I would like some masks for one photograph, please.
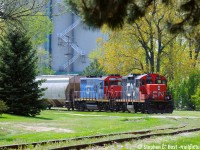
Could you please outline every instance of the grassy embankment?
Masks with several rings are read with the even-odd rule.
[[[4,145],[35,142],[57,139],[75,138],[75,137],[114,133],[134,131],[152,129],[156,129],[168,127],[175,127],[185,125],[189,128],[200,127],[200,112],[184,112],[176,111],[172,114],[160,114],[156,115],[140,114],[125,113],[87,112],[59,111],[57,110],[45,110],[38,116],[34,118],[32,117],[24,117],[5,114],[0,118],[0,145]],[[168,116],[166,118],[162,116]],[[193,141],[195,141],[195,137]]]

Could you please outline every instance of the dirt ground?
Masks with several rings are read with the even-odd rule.
[[[41,126],[31,126],[27,125],[29,126],[25,125],[17,125],[17,127],[22,128],[24,130],[32,131],[39,132],[50,131],[59,132],[63,133],[62,132],[68,133],[72,133],[74,131],[67,129],[57,128],[53,127]]]

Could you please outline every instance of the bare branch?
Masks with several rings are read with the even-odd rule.
[[[21,26],[22,25],[22,21],[24,17],[35,16],[36,16],[37,12],[44,11],[45,7],[47,4],[48,0],[1,0],[0,5],[0,21],[4,23],[4,24],[11,25],[11,26],[14,25],[14,26],[19,25]],[[3,29],[1,28],[0,28],[1,31]]]

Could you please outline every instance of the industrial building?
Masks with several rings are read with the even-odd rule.
[[[88,54],[93,50],[96,48],[96,39],[103,36],[103,34],[99,31],[101,30],[92,30],[88,27],[82,23],[80,18],[72,13],[66,11],[66,4],[61,0],[50,0],[49,3],[48,7],[47,12],[49,16],[52,20],[54,27],[53,33],[48,37],[48,41],[45,45],[45,49],[48,50],[51,55],[52,59],[52,63],[51,65],[53,70],[57,72],[57,74],[69,74],[73,73],[74,74],[81,73],[89,64]]]

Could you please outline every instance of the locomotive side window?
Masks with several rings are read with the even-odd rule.
[[[111,85],[115,85],[115,82],[111,81],[110,84]]]
[[[146,79],[146,84],[152,84],[152,77],[151,76],[147,76]]]
[[[103,89],[103,82],[100,82],[100,89]]]
[[[122,84],[120,80],[119,82],[118,80],[117,85],[121,86]]]
[[[166,80],[162,80],[162,84],[167,84],[167,81]]]
[[[122,79],[122,81],[121,85],[124,86],[126,85],[127,81],[127,79]]]
[[[137,78],[136,83],[136,87],[139,87],[140,86],[140,82]]]
[[[106,81],[105,84],[105,86],[108,86],[108,81]]]
[[[145,81],[146,80],[142,79],[141,85],[145,85]]]
[[[81,80],[81,81],[82,84],[86,84],[87,83],[86,80]]]
[[[111,80],[110,85],[119,85],[120,86],[121,85],[121,81],[112,81]]]

